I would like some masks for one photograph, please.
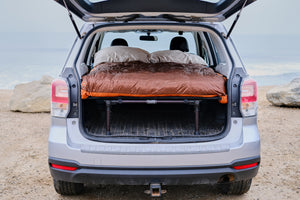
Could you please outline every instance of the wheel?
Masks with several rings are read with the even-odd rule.
[[[245,193],[248,192],[251,186],[252,179],[247,179],[249,180],[235,181],[237,182],[224,183],[220,183],[218,186],[219,191],[223,194],[229,194],[240,195]]]
[[[63,195],[77,195],[82,193],[84,188],[84,185],[81,183],[76,183],[68,182],[57,180],[53,180],[54,184],[54,187],[57,193]]]

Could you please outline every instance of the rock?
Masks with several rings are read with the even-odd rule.
[[[50,112],[51,106],[51,83],[53,79],[52,77],[48,76],[44,76],[38,81],[33,81],[28,83],[16,85],[14,89],[13,94],[10,100],[9,105],[11,111],[30,112]]]
[[[288,84],[286,85],[280,86],[273,88],[267,92],[266,96],[268,101],[272,103],[273,105],[278,106],[283,106],[300,107],[300,77],[293,80]]]

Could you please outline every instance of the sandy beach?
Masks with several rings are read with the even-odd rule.
[[[83,195],[75,197],[64,197],[57,194],[54,190],[47,162],[47,146],[48,132],[50,124],[50,113],[41,113],[33,114],[13,112],[9,111],[8,103],[12,92],[11,90],[0,90],[0,157],[1,161],[0,170],[0,200],[23,199],[96,199],[100,200],[109,199],[151,199],[143,193],[145,186],[99,186],[87,187],[86,191]],[[241,199],[245,200],[270,199],[300,199],[300,109],[294,108],[274,107],[265,99],[265,93],[271,87],[259,87],[259,101],[258,122],[261,138],[261,152],[262,160],[259,174],[253,179],[252,186],[249,192],[241,196],[225,196],[216,193],[215,189],[210,186],[172,186],[166,188],[168,192],[163,199]]]

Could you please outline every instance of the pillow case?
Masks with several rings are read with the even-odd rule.
[[[142,49],[138,48],[123,46],[112,46],[102,49],[95,53],[94,60],[94,66],[98,65],[98,64],[106,62],[122,62],[139,61],[147,63],[151,62],[149,60],[150,53]]]
[[[187,64],[199,64],[207,66],[208,65],[204,60],[204,59],[197,55],[187,53],[177,50],[167,50],[163,51],[158,51],[151,53],[149,58],[150,62],[154,63],[171,62]]]

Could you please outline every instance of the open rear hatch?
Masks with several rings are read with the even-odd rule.
[[[160,19],[162,20],[171,19],[180,19],[186,21],[196,21],[219,22],[226,19],[238,11],[244,6],[246,6],[254,2],[256,0],[184,0],[186,1],[178,0],[54,0],[64,6],[67,5],[68,9],[82,19],[87,22],[119,21],[127,21],[131,19],[148,20],[154,17],[156,21]]]
[[[228,105],[219,103],[218,99],[204,98],[187,98],[183,99],[177,98],[166,98],[161,99],[157,98],[123,99],[111,100],[108,98],[102,98],[101,97],[82,99],[82,127],[87,136],[93,140],[108,141],[120,141],[121,137],[131,143],[133,138],[143,142],[148,139],[151,142],[161,140],[165,142],[172,142],[203,141],[216,140],[222,137],[226,131],[229,123],[228,116]],[[192,22],[192,21],[213,22],[219,22],[226,19],[246,6],[256,0],[222,0],[218,1],[190,0],[124,0],[55,0],[68,9],[72,21],[80,38],[81,37],[72,17],[71,12],[87,22],[124,21],[137,20],[152,21],[166,20]]]

